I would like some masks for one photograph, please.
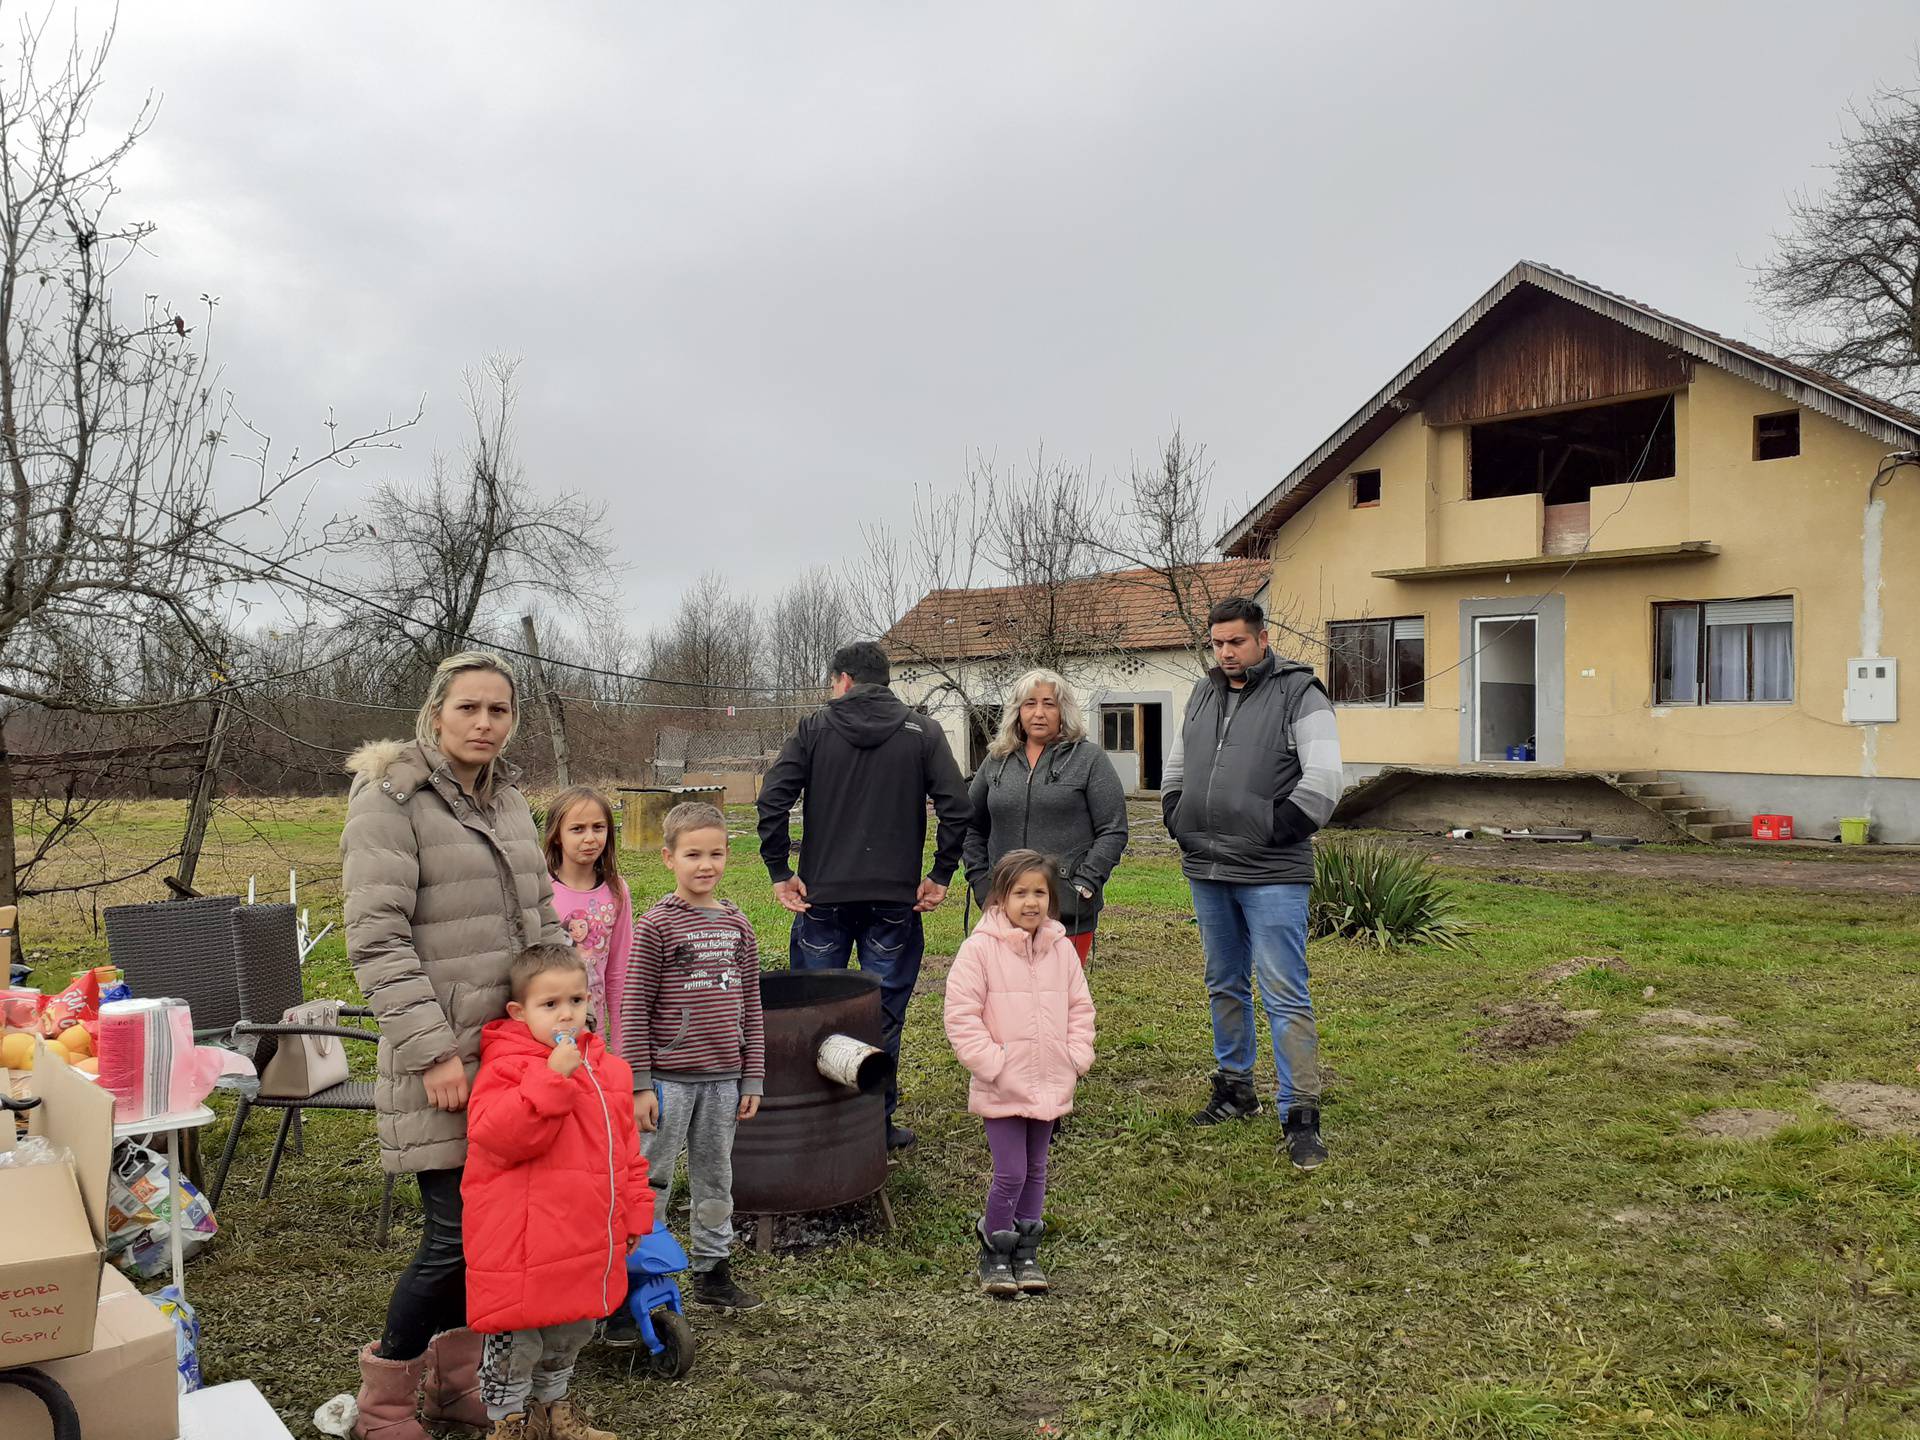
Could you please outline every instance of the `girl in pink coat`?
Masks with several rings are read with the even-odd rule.
[[[1076,1083],[1094,1063],[1095,1011],[1078,955],[1058,918],[1061,881],[1053,861],[1034,850],[1009,851],[992,870],[982,918],[957,955],[947,979],[944,1014],[946,1031],[957,1057],[970,1073],[969,1110],[984,1117],[994,1171],[983,1216],[978,1223],[980,1284],[992,1296],[1045,1291],[1049,1285],[1036,1260],[1043,1224],[1049,1141],[1056,1121],[1071,1110]]]

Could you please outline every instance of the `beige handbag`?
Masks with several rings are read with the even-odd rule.
[[[277,1099],[304,1099],[349,1079],[349,1065],[342,1041],[334,1036],[292,1035],[279,1037],[278,1046],[260,1078],[260,1097]],[[335,1026],[339,1025],[338,1002],[321,1001],[290,1008],[282,1017],[284,1024],[308,1026]]]

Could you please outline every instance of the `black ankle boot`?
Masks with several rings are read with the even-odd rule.
[[[694,1297],[695,1303],[729,1310],[742,1311],[755,1309],[762,1304],[761,1298],[737,1285],[730,1275],[730,1261],[722,1260],[708,1270],[694,1273]]]
[[[1047,1231],[1043,1220],[1028,1221],[1016,1221],[1017,1242],[1012,1255],[1013,1272],[1017,1288],[1023,1293],[1045,1293],[1049,1288],[1049,1280],[1036,1261],[1039,1244]]]
[[[983,1216],[976,1224],[976,1235],[980,1243],[977,1277],[984,1293],[996,1296],[1013,1296],[1020,1290],[1011,1261],[1020,1236],[1016,1231],[995,1231],[990,1234],[985,1230]]]

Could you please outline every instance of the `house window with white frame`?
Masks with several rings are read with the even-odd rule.
[[[1654,607],[1655,633],[1655,703],[1661,705],[1788,703],[1794,699],[1793,597],[1768,597],[1755,599],[1657,603]]]
[[[1424,619],[1420,616],[1331,623],[1328,628],[1330,694],[1335,705],[1404,707],[1423,705],[1425,676]]]

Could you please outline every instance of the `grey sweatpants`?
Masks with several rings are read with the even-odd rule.
[[[536,1329],[486,1335],[480,1373],[482,1396],[491,1419],[497,1420],[526,1412],[530,1401],[551,1402],[566,1397],[578,1354],[593,1334],[595,1323],[592,1319]]]
[[[683,1151],[686,1155],[691,1204],[691,1268],[696,1274],[710,1270],[729,1255],[732,1239],[732,1152],[741,1090],[737,1079],[694,1081],[659,1079],[660,1113],[656,1130],[640,1135],[655,1199],[654,1228],[668,1230],[668,1213],[676,1166]]]

